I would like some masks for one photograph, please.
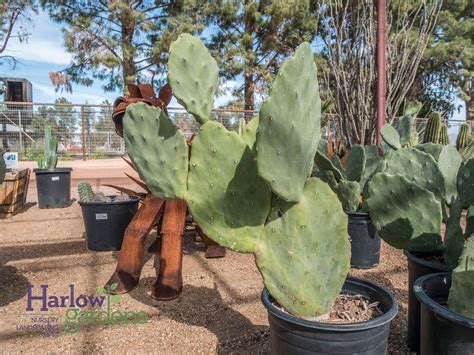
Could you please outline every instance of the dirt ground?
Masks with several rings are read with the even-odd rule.
[[[148,323],[125,325],[90,325],[73,334],[62,334],[58,337],[44,337],[44,332],[32,330],[18,330],[23,326],[31,323],[31,315],[25,316],[27,304],[27,285],[31,283],[35,295],[41,294],[40,285],[48,285],[48,295],[69,295],[69,284],[74,284],[76,294],[96,294],[97,287],[103,286],[115,269],[118,252],[93,252],[85,249],[84,230],[80,208],[76,202],[70,208],[41,211],[35,204],[30,204],[27,210],[9,219],[0,221],[0,350],[15,352],[36,353],[40,352],[93,353],[99,352],[116,353],[243,353],[266,353],[270,352],[267,313],[260,301],[262,282],[251,255],[229,252],[224,259],[204,259],[204,248],[195,242],[192,233],[185,236],[185,254],[183,264],[184,289],[181,298],[167,302],[155,301],[148,295],[155,277],[155,255],[147,254],[139,286],[120,300],[112,309],[130,312],[145,311],[148,316]],[[399,313],[392,324],[389,353],[407,353],[406,346],[407,279],[406,260],[401,252],[383,244],[380,266],[370,270],[352,270],[351,274],[373,280],[389,288],[395,295],[399,303]],[[64,315],[65,308],[50,308],[48,313]],[[32,303],[37,313],[42,302],[36,301]],[[157,234],[151,234],[148,243],[153,241]]]

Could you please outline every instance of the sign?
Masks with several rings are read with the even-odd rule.
[[[107,213],[96,213],[95,216],[96,216],[96,220],[107,220],[108,218],[108,217]]]
[[[17,170],[18,168],[18,153],[16,152],[5,152],[3,156],[4,159],[6,164],[6,168],[8,169]]]

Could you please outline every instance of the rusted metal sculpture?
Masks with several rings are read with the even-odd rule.
[[[144,252],[146,237],[157,223],[162,212],[161,230],[158,225],[158,238],[149,248],[149,252],[160,252],[159,270],[157,270],[157,278],[152,291],[152,297],[162,300],[169,300],[178,297],[182,290],[182,240],[187,212],[187,203],[183,200],[170,200],[166,201],[153,197],[143,182],[134,178],[130,177],[147,191],[141,207],[125,231],[124,239],[115,272],[110,279],[107,284],[118,283],[118,287],[112,292],[117,293],[125,293],[131,290],[138,284],[144,261]],[[113,120],[115,125],[117,134],[123,137],[123,128],[122,119],[128,105],[140,102],[166,110],[172,96],[172,91],[169,85],[162,87],[157,98],[151,84],[143,84],[139,85],[129,84],[128,89],[130,95],[126,97],[119,97],[114,104]],[[210,258],[221,257],[225,256],[225,249],[211,240],[196,226],[197,231],[207,246],[206,257]],[[128,160],[123,159],[128,163],[132,165]]]

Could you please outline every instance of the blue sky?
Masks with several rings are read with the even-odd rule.
[[[0,65],[0,77],[4,76],[26,78],[32,82],[33,88],[33,102],[54,102],[55,98],[66,97],[70,102],[79,104],[87,102],[93,104],[100,103],[106,99],[112,102],[121,92],[104,92],[101,87],[102,83],[96,79],[91,87],[80,86],[73,84],[73,94],[55,92],[48,75],[49,72],[63,69],[69,64],[71,57],[65,50],[63,46],[63,37],[60,25],[51,21],[45,12],[41,11],[32,16],[33,24],[32,33],[27,43],[20,43],[15,37],[11,40],[5,54],[11,54],[21,61],[13,71],[7,64]],[[462,104],[461,109],[453,115],[452,120],[465,120],[464,102],[458,100],[457,104]],[[224,95],[216,99],[216,107],[223,105],[232,98],[228,95]],[[238,85],[237,81],[230,81],[225,85],[231,87]],[[171,106],[177,106],[176,100],[172,100]]]

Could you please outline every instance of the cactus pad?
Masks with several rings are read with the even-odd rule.
[[[459,169],[457,181],[458,189],[458,194],[461,200],[463,208],[468,208],[474,205],[474,159],[470,159],[462,164]]]
[[[301,200],[289,209],[281,217],[271,221],[266,225],[256,253],[256,263],[264,279],[265,284],[270,293],[280,305],[293,315],[303,317],[317,316],[327,313],[333,301],[339,293],[344,282],[350,266],[350,247],[347,235],[347,218],[336,196],[330,189],[328,185],[314,178],[309,178],[305,185]]]
[[[188,169],[188,146],[183,135],[161,109],[142,103],[131,104],[127,109],[123,119],[125,143],[129,154],[141,178],[145,182],[154,196],[161,199],[183,199],[186,189],[186,181]]]
[[[428,154],[414,148],[406,148],[390,152],[387,156],[386,161],[386,167],[384,171],[388,174],[400,174],[420,187],[424,189],[427,189],[435,194],[439,201],[441,201],[444,195],[444,179],[438,168],[436,161]]]
[[[443,246],[441,235],[442,212],[440,203],[432,192],[415,184],[399,174],[392,175],[385,173],[377,173],[368,184],[369,196],[366,202],[370,210],[371,218],[380,236],[388,243],[394,247],[414,251],[433,251],[442,250]],[[388,190],[385,194],[381,192]]]
[[[454,270],[452,274],[452,282],[448,300],[448,308],[453,311],[461,314],[467,317],[474,318],[474,296],[473,298],[474,290],[474,238],[470,238],[465,245],[459,261],[458,265]]]
[[[415,148],[426,153],[431,155],[435,161],[438,161],[440,155],[443,148],[444,147],[439,144],[431,143],[425,143],[417,145],[416,144]]]
[[[320,171],[331,171],[333,174],[337,182],[338,182],[345,177],[343,175],[339,168],[336,167],[328,157],[321,153],[322,152],[317,151],[315,155],[314,160],[316,165]]]
[[[384,142],[391,148],[396,150],[401,148],[400,137],[400,136],[396,129],[389,124],[385,124],[382,128],[381,130],[381,134]]]
[[[445,199],[449,206],[453,201],[454,201],[457,195],[457,174],[460,167],[462,163],[462,158],[454,146],[446,145],[442,149],[438,159],[438,167],[444,179],[445,193]]]
[[[413,135],[414,132],[412,131],[413,127],[413,117],[410,115],[405,115],[405,116],[401,118],[396,127],[396,129],[399,135],[399,141],[401,146],[403,147],[407,147],[411,146],[411,142]]]
[[[214,96],[218,87],[218,68],[216,62],[202,42],[197,38],[188,34],[181,34],[176,41],[171,44],[168,65],[169,70],[168,75],[168,81],[178,102],[182,104],[188,112],[192,114],[198,122],[202,124],[210,118],[213,105]]]
[[[344,209],[349,212],[356,212],[360,204],[360,200],[361,190],[359,183],[355,181],[348,181],[342,180],[344,181],[340,181],[337,187],[336,192],[341,202]]]
[[[358,144],[354,144],[351,148],[347,161],[346,170],[346,175],[348,180],[353,181],[360,181],[365,170],[366,164],[366,157],[364,147]]]
[[[255,252],[259,236],[263,231],[263,225],[270,211],[271,193],[265,182],[258,175],[255,159],[250,149],[237,133],[227,131],[222,124],[212,121],[208,121],[201,128],[200,132],[193,140],[186,198],[191,212],[194,218],[206,235],[221,245],[242,252]]]
[[[250,148],[255,154],[255,147],[257,131],[259,123],[259,117],[257,116],[252,119],[243,127],[242,134],[242,138],[246,144],[250,147]]]
[[[294,56],[284,62],[275,79],[268,98],[263,104],[259,115],[260,119],[257,137],[257,163],[260,176],[268,183],[274,193],[287,201],[294,202],[299,201],[306,180],[311,170],[321,133],[320,125],[321,113],[321,105],[317,80],[317,71],[310,44],[304,43],[296,49]]]

